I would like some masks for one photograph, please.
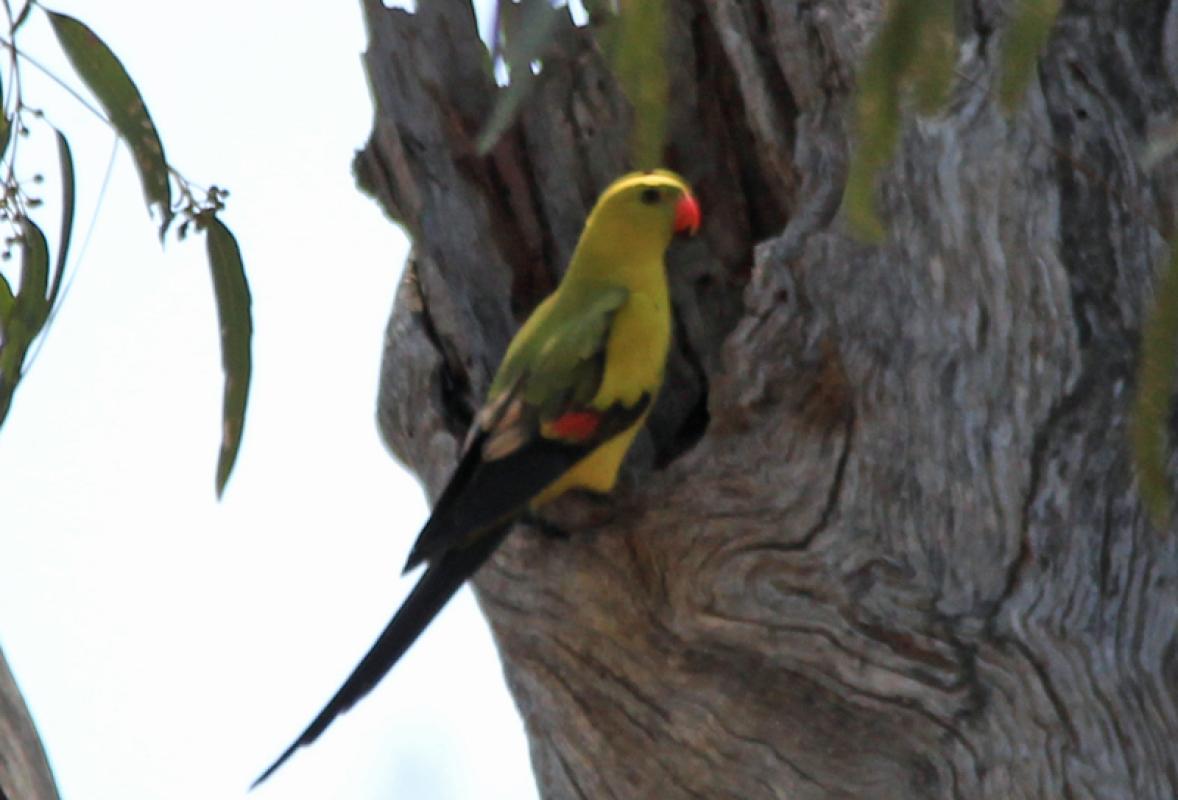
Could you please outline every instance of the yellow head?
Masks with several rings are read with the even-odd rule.
[[[662,257],[673,236],[680,233],[694,234],[700,226],[700,208],[688,184],[679,176],[667,169],[631,173],[615,181],[602,194],[590,214],[570,266],[570,275],[576,273],[599,275],[626,265],[656,259],[661,268]]]

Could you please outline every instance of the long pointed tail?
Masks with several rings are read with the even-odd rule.
[[[482,564],[503,540],[510,527],[506,525],[484,533],[468,545],[451,550],[430,565],[369,651],[336,693],[306,729],[250,787],[255,788],[269,777],[293,755],[296,750],[315,741],[338,716],[348,710],[371,690],[397,662],[461,586]]]

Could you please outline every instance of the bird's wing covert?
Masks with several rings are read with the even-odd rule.
[[[633,405],[595,409],[589,404],[600,385],[611,320],[629,295],[623,287],[611,287],[571,316],[564,317],[559,324],[539,328],[539,339],[506,361],[502,369],[515,372],[500,395],[491,399],[478,414],[466,450],[415,544],[406,565],[407,570],[497,526],[524,509],[528,502],[603,442],[626,429],[645,412],[651,398],[647,395]]]

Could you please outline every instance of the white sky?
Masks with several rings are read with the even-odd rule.
[[[232,190],[225,219],[242,246],[253,292],[255,370],[244,444],[223,503],[213,500],[222,385],[214,306],[201,238],[160,249],[128,156],[121,150],[98,224],[66,302],[0,433],[0,642],[37,721],[64,798],[242,798],[249,783],[302,730],[364,653],[412,582],[399,577],[400,566],[426,511],[418,485],[385,453],[374,424],[374,408],[383,329],[404,258],[405,239],[353,185],[349,161],[370,132],[371,106],[359,58],[365,43],[359,4],[224,0],[187,4],[132,0],[62,0],[53,6],[85,20],[118,52],[144,94],[171,161],[192,179]],[[287,798],[535,798],[521,723],[507,694],[486,626],[465,589],[392,674],[370,696],[251,796],[263,800]],[[25,69],[29,103],[44,106],[74,142],[80,196],[74,255],[84,238],[111,146],[111,134]],[[24,46],[70,79],[41,15],[35,12]],[[26,169],[46,172],[45,198],[57,197],[54,159]],[[42,227],[57,230],[51,213]]]

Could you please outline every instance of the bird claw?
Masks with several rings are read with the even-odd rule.
[[[569,532],[552,522],[543,518],[534,512],[528,511],[521,515],[520,520],[523,523],[535,529],[541,534],[547,538],[564,541],[570,540],[571,536]]]

